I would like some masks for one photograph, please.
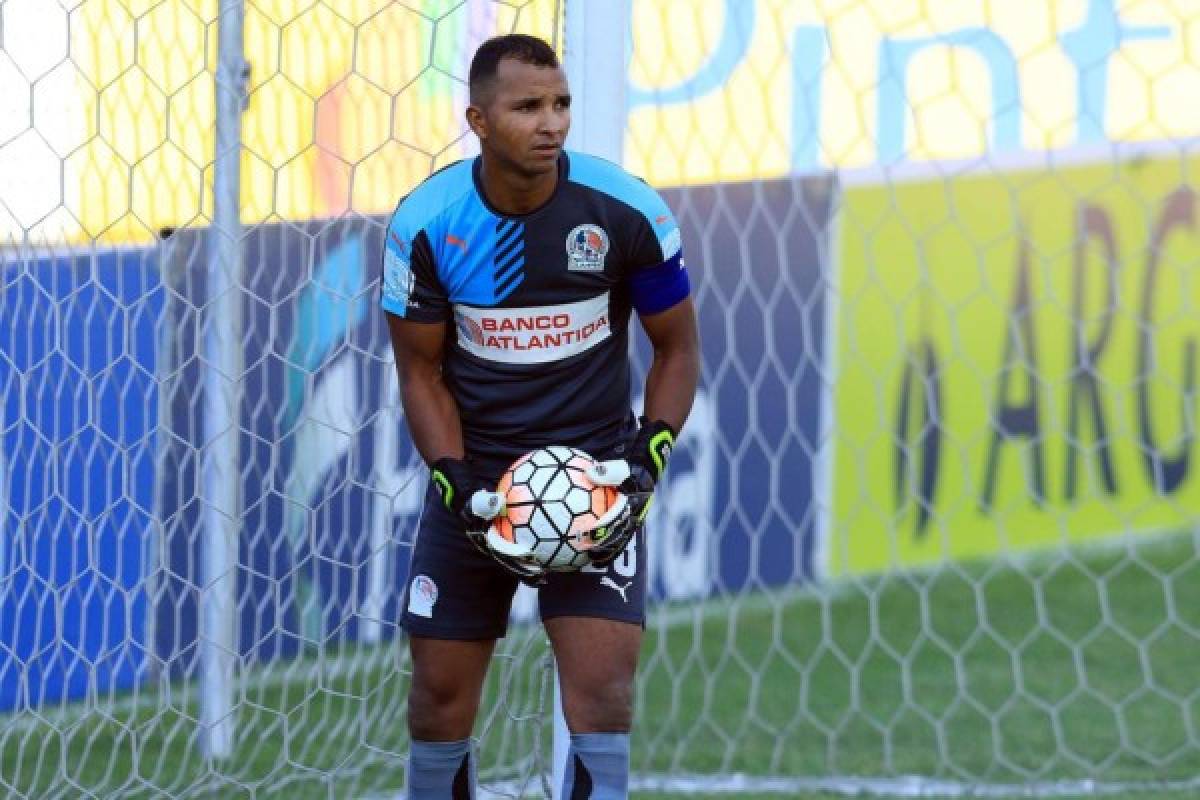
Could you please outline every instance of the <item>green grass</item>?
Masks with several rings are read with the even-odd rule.
[[[1193,795],[1189,794],[1185,795],[1177,791],[1150,791],[1140,789],[1136,791],[1085,795],[1054,795],[1054,800],[1093,800],[1098,796],[1111,800],[1189,800]],[[819,792],[792,794],[786,795],[787,800],[844,800],[848,797],[857,797],[843,793]],[[777,794],[738,794],[735,800],[780,800],[785,796]],[[633,797],[639,800],[678,800],[680,794],[641,794],[633,793]],[[688,794],[689,800],[730,800],[730,794]],[[986,796],[991,800],[1029,800],[1030,794],[1018,794],[1005,797],[990,793]],[[920,796],[925,800],[932,800],[939,796],[926,794]],[[880,794],[871,796],[879,799]]]
[[[704,604],[656,607],[643,649],[633,767],[639,773],[886,777],[917,775],[970,784],[1094,779],[1113,783],[1192,779],[1200,768],[1200,538],[1181,536],[1015,565],[978,563],[930,572],[847,582],[815,592],[764,593]],[[112,713],[64,714],[53,721],[0,717],[0,794],[42,798],[106,797],[360,797],[393,793],[403,784],[404,704],[408,673],[397,646],[346,654],[352,668],[329,669],[332,653],[247,682],[239,704],[237,756],[216,766],[204,761],[194,744],[197,701],[186,685],[163,686],[149,702],[120,705]],[[511,633],[489,678],[487,712],[479,727],[485,779],[528,775],[543,765],[549,749],[549,672],[544,639],[536,628]],[[1179,793],[1141,791],[1112,797],[1181,797]]]

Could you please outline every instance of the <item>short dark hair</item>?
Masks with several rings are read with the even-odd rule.
[[[468,85],[472,103],[477,102],[492,80],[496,77],[500,61],[506,58],[510,58],[539,67],[560,67],[560,62],[552,47],[545,40],[525,34],[507,34],[488,39],[481,44],[473,56],[469,71]]]

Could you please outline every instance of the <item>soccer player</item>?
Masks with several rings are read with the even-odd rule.
[[[572,97],[553,49],[536,37],[507,34],[482,43],[470,64],[468,120],[482,153],[436,172],[401,201],[386,231],[382,290],[409,431],[431,474],[402,610],[414,665],[409,701],[409,798],[474,797],[475,778],[469,742],[495,640],[504,635],[517,581],[537,582],[540,614],[557,662],[570,743],[563,797],[608,799],[627,796],[634,679],[644,622],[647,574],[641,525],[650,497],[693,400],[699,373],[698,333],[675,219],[656,191],[610,162],[564,150]],[[602,461],[592,476],[626,493],[632,513],[612,526],[583,571],[532,576],[513,560],[488,552],[483,533],[503,504],[493,490],[508,464],[533,448],[572,445]],[[654,348],[641,423],[632,415],[628,340],[633,310]]]

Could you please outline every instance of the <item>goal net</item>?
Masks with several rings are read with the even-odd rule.
[[[655,505],[646,552],[652,598],[638,684],[632,786],[646,797],[690,792],[1053,795],[1200,789],[1200,465],[1197,340],[1200,335],[1200,8],[1187,0],[930,3],[886,0],[635,0],[623,69],[620,42],[584,40],[606,54],[626,96],[623,165],[661,190],[679,219],[702,330],[702,387]],[[399,797],[405,780],[407,664],[397,608],[427,475],[405,432],[377,286],[383,227],[398,198],[434,169],[475,152],[462,120],[467,64],[477,42],[505,30],[537,34],[563,48],[564,18],[586,0],[0,1],[0,791],[17,797]],[[554,671],[530,595],[521,592],[490,676],[476,732],[482,781],[493,795],[551,793]],[[221,46],[235,18],[245,36],[239,59]],[[234,175],[235,227],[220,198]],[[650,360],[644,343],[634,349],[639,378]]]

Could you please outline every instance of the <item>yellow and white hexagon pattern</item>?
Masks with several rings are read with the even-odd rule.
[[[1200,136],[1200,11],[1192,0],[971,0],[634,0],[625,161],[629,168],[659,186],[742,180],[829,169]],[[164,226],[206,225],[210,214],[217,0],[83,0],[70,10],[39,0],[9,0],[2,6],[4,41],[0,70],[0,242],[145,242]],[[383,212],[431,169],[465,154],[464,79],[473,43],[498,31],[519,30],[553,38],[557,0],[505,3],[488,0],[324,0],[262,0],[246,4],[246,54],[252,66],[249,106],[243,121],[243,211],[246,222]]]

